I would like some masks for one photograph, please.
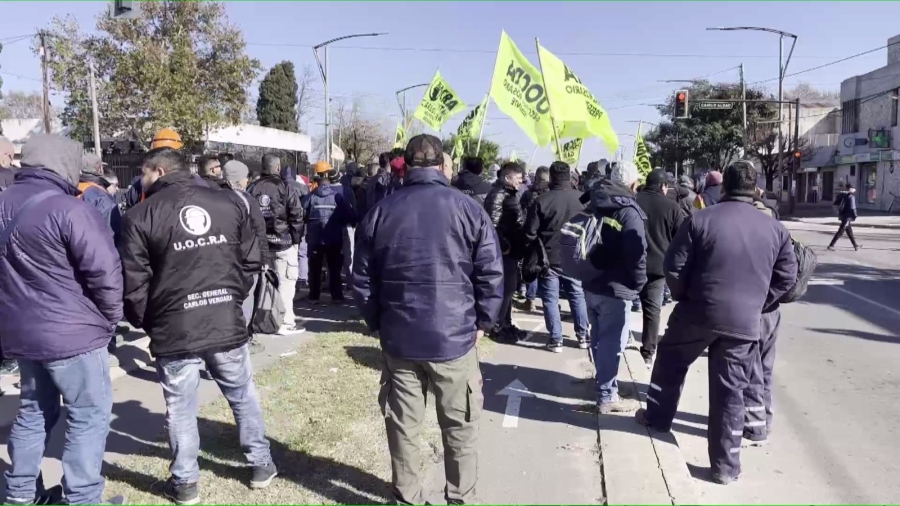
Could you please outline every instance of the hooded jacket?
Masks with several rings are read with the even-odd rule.
[[[497,232],[500,242],[501,251],[518,259],[521,255],[522,232],[525,220],[525,214],[522,209],[517,189],[508,186],[498,179],[493,185],[486,197],[484,207],[487,212],[493,225]]]
[[[645,226],[647,249],[646,269],[647,274],[658,278],[664,276],[663,262],[666,251],[670,243],[676,234],[683,220],[683,214],[677,203],[663,194],[659,186],[648,186],[636,195],[636,201],[646,216]]]
[[[107,346],[122,315],[122,298],[123,290],[121,264],[110,233],[99,212],[89,204],[75,198],[79,191],[75,186],[78,170],[76,165],[71,182],[53,171],[39,167],[29,167],[18,170],[14,184],[0,194],[0,229],[6,228],[31,196],[47,191],[50,197],[22,212],[5,248],[0,249],[0,342],[4,357],[40,361],[51,361],[69,358]],[[75,163],[80,164],[80,147]]]
[[[247,206],[235,192],[215,190],[195,183],[188,172],[175,172],[159,178],[146,192],[147,198],[127,213],[123,220],[119,247],[124,272],[125,314],[131,325],[144,329],[150,337],[150,350],[153,356],[169,356],[213,350],[229,350],[250,340],[241,306],[253,284],[253,276],[261,271],[262,263],[257,233],[253,227]]]
[[[389,170],[385,168],[380,168],[376,175],[368,178],[365,182],[365,188],[367,211],[370,210],[382,200],[401,186],[394,184]]]
[[[121,216],[115,197],[109,194],[104,187],[105,183],[100,176],[94,174],[82,173],[79,182],[79,188],[81,191],[79,198],[96,208],[114,235],[117,236],[120,228]]]
[[[695,209],[694,204],[697,194],[687,187],[682,185],[678,185],[675,187],[676,197],[676,201],[682,212],[682,216],[685,218],[693,214]]]
[[[353,222],[353,212],[342,191],[340,186],[329,184],[321,184],[302,200],[306,225],[306,240],[309,248],[315,248],[321,245],[326,246],[342,245],[343,241],[343,230]]]
[[[664,265],[672,297],[678,302],[673,310],[672,318],[731,337],[756,341],[759,337],[760,315],[763,309],[771,306],[793,287],[797,279],[797,265],[789,232],[782,224],[758,210],[750,197],[732,197],[723,199],[718,205],[695,212],[681,227],[666,253]]]
[[[580,200],[581,192],[573,188],[569,181],[549,183],[540,182],[535,185],[546,185],[547,190],[535,198],[528,208],[524,231],[525,243],[530,244],[536,240],[540,240],[547,254],[548,263],[552,267],[560,267],[559,246],[562,226],[578,213],[584,211],[584,207]]]
[[[721,185],[718,184],[713,186],[707,185],[695,200],[694,205],[695,208],[700,209],[713,206],[719,203],[722,197],[721,192]]]
[[[270,251],[275,252],[283,251],[299,244],[303,235],[304,220],[300,194],[296,189],[278,175],[266,174],[249,186],[247,192],[257,199],[266,223],[267,236]]]
[[[483,179],[480,174],[476,174],[467,170],[464,170],[459,173],[457,178],[453,185],[457,189],[476,200],[479,204],[483,206],[487,195],[490,191],[492,187],[491,183]]]
[[[497,319],[502,299],[503,268],[498,240],[487,213],[475,201],[449,186],[449,182],[437,169],[420,168],[409,170],[403,187],[373,207],[358,227],[352,279],[354,296],[369,328],[378,331],[384,351],[394,358],[443,362],[461,357],[474,347],[477,330],[490,330]]]
[[[838,204],[838,215],[841,220],[846,220],[853,221],[858,218],[858,214],[855,194],[848,192],[842,192],[842,195]]]
[[[527,218],[528,209],[538,197],[547,193],[550,189],[551,182],[546,181],[538,181],[531,185],[520,198],[520,204]],[[568,187],[572,187],[570,183]]]
[[[301,198],[307,195],[310,191],[308,186],[297,181],[297,175],[292,167],[286,166],[281,169],[281,176],[284,181],[295,190],[297,191]]]
[[[637,203],[635,196],[627,187],[605,178],[594,185],[590,190],[591,200],[588,209],[599,218],[611,218],[617,223],[616,227],[604,225],[601,232],[602,244],[594,249],[589,257],[592,264],[597,270],[596,278],[582,281],[584,290],[594,293],[629,301],[634,300],[647,281],[646,264],[645,214]]]

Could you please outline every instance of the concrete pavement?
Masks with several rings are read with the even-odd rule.
[[[900,229],[900,215],[882,214],[877,215],[862,215],[853,223],[853,227],[862,228],[891,229],[896,230]],[[836,216],[828,217],[800,217],[792,218],[793,221],[810,225],[827,225],[832,227],[836,230],[840,223]]]

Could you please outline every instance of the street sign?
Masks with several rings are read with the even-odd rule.
[[[720,102],[702,101],[698,101],[696,106],[700,109],[713,110],[731,110],[734,106],[734,102]]]

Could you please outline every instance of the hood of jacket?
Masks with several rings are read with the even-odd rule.
[[[332,184],[320,184],[312,193],[320,197],[327,197],[338,193],[338,189],[342,187],[338,186],[338,187]]]
[[[206,185],[206,182],[199,178],[196,178],[190,173],[186,171],[179,171],[167,174],[162,176],[148,188],[144,191],[147,198],[156,193],[170,186],[188,184],[197,184],[198,179],[202,185]]]
[[[284,166],[281,170],[280,174],[282,179],[289,182],[297,182],[297,176],[296,172],[293,167],[289,166]]]
[[[454,184],[455,187],[461,190],[467,190],[472,189],[479,185],[487,182],[478,174],[465,170],[460,172]]]
[[[29,167],[18,170],[15,174],[15,182],[21,182],[32,181],[52,185],[59,188],[63,191],[72,196],[76,196],[80,194],[77,186],[72,184],[61,175],[54,171],[40,167]]]
[[[636,195],[628,188],[621,184],[608,179],[604,179],[594,184],[590,191],[590,208],[598,212],[605,213],[614,212],[622,208],[631,207],[637,210],[643,219],[647,218],[636,202]]]
[[[532,192],[539,193],[543,193],[551,189],[567,189],[571,188],[571,184],[567,188],[561,183],[554,183],[552,186],[551,183],[547,181],[538,181],[533,184],[530,189]]]

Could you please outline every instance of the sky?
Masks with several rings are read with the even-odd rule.
[[[900,34],[900,2],[328,2],[227,2],[228,19],[243,30],[249,53],[267,68],[285,59],[299,67],[315,64],[311,46],[333,38],[356,33],[387,32],[384,36],[343,41],[329,46],[329,79],[332,98],[360,99],[368,112],[395,124],[399,113],[395,91],[429,81],[437,69],[469,105],[477,105],[488,90],[501,30],[505,30],[535,65],[535,39],[563,60],[602,103],[630,156],[638,120],[657,122],[660,116],[651,104],[662,102],[682,85],[658,82],[707,76],[712,80],[738,82],[737,66],[743,62],[748,83],[778,76],[778,36],[769,33],[706,31],[707,26],[761,26],[795,33],[799,38],[788,69],[789,74],[885,45],[890,37]],[[93,30],[95,18],[110,2],[0,2],[0,41],[47,26],[54,15],[72,14],[86,30]],[[519,159],[547,165],[554,159],[549,147],[537,149],[515,124],[492,104],[484,137],[500,144],[504,158],[513,149]],[[7,45],[0,55],[3,90],[40,90],[40,63],[25,41]],[[823,89],[839,89],[842,80],[886,65],[886,50],[785,79],[786,90],[802,81]],[[597,137],[586,141],[579,166],[602,157],[613,158]],[[314,136],[323,135],[324,109],[319,106],[300,126]],[[466,113],[460,113],[445,124],[443,133],[454,132]],[[425,88],[407,93],[409,108],[416,106]],[[317,81],[317,93],[322,94],[321,81]],[[59,95],[52,102],[63,103]]]

